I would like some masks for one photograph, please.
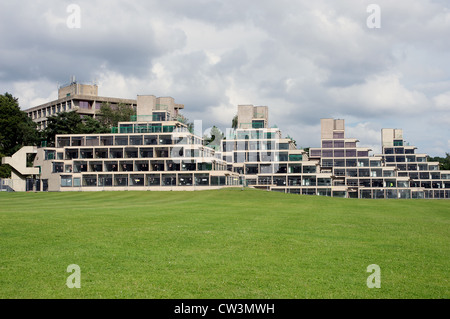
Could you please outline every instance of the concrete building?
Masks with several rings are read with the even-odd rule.
[[[2,164],[7,164],[12,167],[11,175],[11,179],[1,179],[0,190],[26,191],[30,189],[35,189],[40,190],[38,185],[37,189],[35,181],[38,180],[41,173],[39,167],[27,167],[27,155],[32,154],[36,154],[38,151],[37,147],[31,146],[25,146],[18,151],[10,157],[6,157],[2,158]]]
[[[18,180],[17,184],[8,182],[6,187],[18,191],[30,190],[51,191],[147,190],[186,190],[209,189],[241,185],[287,193],[353,198],[450,198],[450,171],[440,171],[438,162],[428,162],[426,154],[417,153],[416,148],[404,141],[402,129],[381,129],[382,154],[370,155],[371,149],[358,146],[359,139],[346,137],[344,119],[321,119],[321,145],[317,148],[310,148],[309,153],[297,148],[293,140],[282,136],[281,130],[275,127],[269,127],[268,106],[239,105],[237,129],[229,129],[220,146],[206,147],[200,132],[191,132],[186,125],[178,120],[179,110],[185,106],[177,103],[170,97],[156,97],[152,95],[139,95],[135,101],[138,113],[127,122],[121,122],[108,134],[56,135],[55,147],[24,148],[10,158],[4,158],[3,162],[13,166],[13,178]],[[90,94],[94,105],[98,100],[95,87],[72,85],[60,89],[60,100],[71,97],[73,104]],[[27,153],[35,153],[34,168],[25,167]]]
[[[41,171],[39,182],[42,191],[88,191],[111,190],[185,190],[212,189],[240,185],[239,175],[228,171],[226,162],[216,155],[214,149],[204,146],[202,138],[191,133],[186,125],[177,120],[178,110],[185,106],[175,103],[173,98],[158,98],[151,96],[137,96],[138,115],[128,122],[120,122],[118,128],[113,128],[111,134],[56,135],[55,146],[39,148],[34,163]]]
[[[94,84],[83,84],[76,82],[74,78],[73,78],[71,83],[59,87],[58,92],[58,99],[35,107],[30,108],[25,111],[32,120],[38,124],[38,128],[42,130],[46,128],[48,119],[48,117],[64,112],[75,111],[82,116],[90,116],[95,117],[101,107],[102,103],[106,103],[113,107],[121,103],[128,105],[133,108],[136,108],[137,102],[135,99],[127,99],[108,97],[104,97],[98,96],[98,86]]]
[[[416,147],[410,145],[404,141],[402,129],[382,129],[381,137],[382,145],[382,154],[369,155],[370,149],[357,146],[358,140],[353,138],[345,138],[345,120],[337,119],[321,119],[321,148],[310,148],[310,158],[320,160],[320,173],[331,173],[332,177],[333,188],[337,186],[342,187],[344,196],[352,198],[450,198],[450,171],[439,171],[439,162],[427,162],[427,154],[415,154]]]

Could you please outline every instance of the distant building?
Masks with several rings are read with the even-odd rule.
[[[121,103],[128,105],[135,109],[137,104],[136,99],[126,99],[110,97],[104,97],[98,96],[98,86],[94,84],[82,84],[77,82],[73,79],[71,83],[59,87],[58,92],[58,99],[41,105],[30,108],[25,111],[32,120],[38,124],[38,128],[42,130],[46,128],[48,121],[48,117],[64,112],[75,111],[82,116],[88,116],[95,117],[103,103],[107,103],[113,107]]]

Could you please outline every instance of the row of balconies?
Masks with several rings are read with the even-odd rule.
[[[214,157],[213,151],[201,147],[193,149],[181,147],[156,147],[148,148],[141,147],[137,148],[116,148],[68,149],[66,148],[64,153],[62,152],[57,152],[53,150],[45,150],[45,160],[52,160],[56,159],[58,160],[89,159],[115,159],[128,158],[132,159],[137,158],[177,158],[196,157],[194,158],[203,157]]]
[[[236,178],[224,176],[211,176],[208,174],[94,174],[85,174],[81,177],[75,177],[71,175],[61,175],[61,187],[116,187],[139,186],[215,186],[238,185],[240,181]]]
[[[94,136],[57,136],[56,146],[59,148],[68,147],[101,146],[134,146],[157,145],[202,145],[202,140],[193,136],[188,136],[180,137],[169,134],[139,135],[131,135],[118,134],[114,135]]]
[[[52,166],[52,173],[69,173],[98,172],[139,172],[158,171],[162,172],[167,171],[197,171],[226,170],[226,165],[218,163],[202,162],[187,162],[179,161],[181,162],[167,161],[113,161],[101,162],[93,161],[89,162],[77,161],[72,164],[65,164],[61,162],[54,162]]]

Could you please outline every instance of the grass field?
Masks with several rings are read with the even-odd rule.
[[[362,200],[293,195],[239,188],[216,191],[178,192],[15,193],[0,193],[0,298],[208,298],[290,298],[450,298],[450,200]],[[66,286],[67,266],[75,263],[81,267],[81,289],[70,289]],[[366,266],[377,263],[381,270],[381,288],[369,289],[366,284],[369,273]]]

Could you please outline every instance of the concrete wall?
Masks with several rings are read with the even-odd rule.
[[[76,95],[97,96],[98,96],[98,86],[96,85],[89,85],[77,83],[73,83],[69,85],[64,87],[59,88],[58,93],[58,99],[59,99],[66,97],[69,93],[70,95],[71,96]]]
[[[333,139],[333,132],[336,131],[344,131],[345,129],[345,121],[342,119],[321,119],[321,139]]]
[[[251,124],[254,112],[254,106],[252,105],[239,105],[238,108],[238,128],[251,128]]]
[[[138,95],[137,98],[137,116],[148,116],[152,115],[152,111],[156,108],[156,97],[152,95]]]

